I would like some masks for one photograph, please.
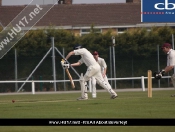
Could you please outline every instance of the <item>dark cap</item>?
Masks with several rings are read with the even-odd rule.
[[[99,52],[95,51],[94,50],[93,55],[98,55],[98,53]]]
[[[81,48],[83,47],[79,44],[75,44],[77,45],[74,45],[73,49],[76,50]]]
[[[161,48],[162,48],[166,47],[171,48],[171,44],[167,43],[164,43]]]

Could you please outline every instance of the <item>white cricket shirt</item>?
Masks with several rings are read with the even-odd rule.
[[[101,71],[102,71],[107,68],[107,66],[105,60],[102,58],[98,57],[97,63],[98,61],[98,63],[101,67]]]
[[[81,57],[82,58],[78,61],[82,64],[83,63],[85,63],[85,64],[88,68],[90,65],[94,65],[97,64],[97,63],[92,54],[85,48],[80,48],[82,49],[74,50],[75,55],[80,55]]]
[[[171,49],[170,50],[167,54],[167,66],[175,66],[175,50]]]

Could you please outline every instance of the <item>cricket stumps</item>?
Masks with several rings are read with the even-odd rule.
[[[152,71],[150,70],[149,69],[147,75],[148,73],[148,97],[151,98],[152,96]]]

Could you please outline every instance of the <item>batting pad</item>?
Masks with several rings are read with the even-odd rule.
[[[81,90],[81,97],[84,98],[88,98],[87,91],[87,87],[85,86],[86,84],[84,80],[83,74],[81,74],[80,81],[79,79]]]

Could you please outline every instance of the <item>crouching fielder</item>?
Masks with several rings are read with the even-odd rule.
[[[87,67],[87,70],[84,76],[80,78],[81,93],[81,97],[80,97],[76,100],[87,100],[88,98],[86,82],[92,77],[94,77],[99,85],[108,91],[111,96],[111,99],[115,99],[117,96],[116,92],[111,88],[110,84],[106,82],[102,76],[101,71],[100,65],[97,63],[93,56],[86,48],[82,48],[82,46],[78,44],[74,46],[74,50],[68,53],[68,54],[65,59],[69,59],[70,56],[75,55],[80,55],[81,57],[81,59],[76,63],[71,64],[71,66],[79,66],[84,63]]]
[[[156,72],[154,73],[154,77],[157,79],[161,79],[164,74],[170,71],[174,68],[175,64],[175,49],[174,51],[171,47],[171,44],[167,43],[164,43],[161,48],[163,51],[163,52],[167,54],[167,66],[160,72]],[[171,77],[172,82],[174,87],[175,87],[175,75],[174,73]],[[175,93],[174,95],[171,95],[171,97],[175,97]]]

